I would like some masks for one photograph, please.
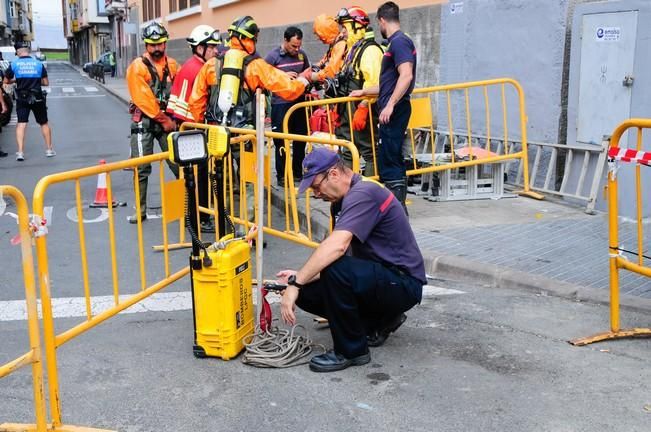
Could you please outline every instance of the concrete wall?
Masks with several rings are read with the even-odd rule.
[[[410,8],[401,10],[402,29],[412,37],[418,51],[417,87],[437,85],[439,79],[439,56],[441,12],[441,6],[436,4],[430,6]],[[301,28],[304,34],[303,47],[310,61],[314,63],[318,61],[326,51],[326,46],[315,37],[312,30],[312,21],[296,24],[290,24]],[[288,25],[262,28],[259,38],[258,51],[263,57],[272,49],[280,45],[283,39],[283,32]],[[172,39],[168,44],[168,54],[181,63],[190,56],[191,52],[184,38]],[[371,14],[371,22],[375,24],[375,14]],[[379,41],[380,36],[378,29],[376,36]]]
[[[555,142],[558,136],[558,122],[561,111],[560,107],[567,5],[567,0],[528,1],[524,0],[465,0],[461,11],[453,11],[449,5],[443,8],[441,16],[441,83],[461,82],[503,77],[511,77],[520,82],[525,92],[527,113],[529,118],[528,133],[530,140]],[[471,93],[470,101],[473,132],[486,133],[484,94],[478,91]],[[502,134],[502,123],[501,98],[499,92],[491,92],[489,96],[491,107],[491,134]],[[508,91],[509,136],[521,137],[517,120],[518,105],[515,92]],[[465,130],[465,105],[461,94],[454,98],[456,125]],[[439,104],[438,118],[440,127],[447,127],[447,114],[445,104]]]

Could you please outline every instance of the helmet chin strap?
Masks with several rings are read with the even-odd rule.
[[[240,42],[240,46],[244,49],[247,54],[251,55],[255,52],[255,48],[253,52],[249,52],[249,51],[246,46],[243,42],[241,37],[242,36],[238,34],[238,41]]]

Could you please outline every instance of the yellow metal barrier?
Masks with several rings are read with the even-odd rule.
[[[643,225],[641,168],[638,162],[635,168],[636,182],[637,225],[638,244],[637,263],[630,261],[623,256],[619,243],[617,163],[609,158],[609,165],[607,189],[608,197],[609,244],[610,326],[610,331],[570,341],[573,345],[581,346],[606,340],[642,336],[651,336],[651,328],[642,328],[620,329],[619,308],[619,270],[623,269],[647,277],[651,277],[651,267],[644,265]],[[643,129],[651,129],[651,119],[630,119],[620,124],[613,132],[610,143],[610,150],[619,149],[619,145],[622,135],[630,129],[637,129],[636,151],[643,151]]]
[[[47,236],[36,237],[36,249],[38,261],[38,269],[43,315],[44,340],[47,368],[50,413],[52,421],[51,431],[93,431],[98,429],[93,429],[62,425],[57,366],[57,348],[95,326],[178,280],[189,273],[189,267],[185,265],[171,274],[168,250],[170,246],[168,242],[166,224],[163,224],[164,256],[164,278],[150,285],[147,280],[144,240],[141,220],[137,225],[137,250],[140,273],[140,291],[126,298],[120,296],[117,256],[118,245],[115,234],[115,217],[112,205],[112,191],[111,172],[130,168],[134,170],[134,180],[138,177],[138,166],[155,162],[159,162],[163,219],[172,212],[166,207],[173,206],[183,208],[182,194],[173,199],[169,194],[175,189],[179,195],[178,188],[165,188],[163,174],[164,162],[168,157],[168,152],[153,155],[46,176],[39,181],[35,189],[33,200],[34,213],[42,217],[46,193],[51,186],[59,183],[74,182],[81,258],[81,273],[86,306],[86,320],[59,334],[55,333],[51,291],[53,277],[50,275],[47,242]],[[92,309],[92,303],[89,279],[89,268],[82,205],[80,180],[96,175],[106,172],[108,203],[108,229],[114,305],[110,308],[94,315]],[[136,202],[137,207],[139,191],[137,179],[135,185]],[[69,281],[72,275],[65,276]],[[124,248],[120,255],[124,256]]]
[[[508,161],[519,160],[523,171],[523,190],[518,193],[537,199],[543,199],[542,195],[531,190],[530,185],[528,159],[525,96],[521,85],[515,80],[508,78],[495,79],[436,86],[414,89],[412,99],[412,116],[409,127],[409,136],[411,140],[411,159],[413,163],[413,169],[407,171],[407,176],[413,176],[440,171],[451,170],[471,166]],[[417,155],[413,128],[426,128],[433,136],[434,122],[431,109],[431,96],[437,96],[440,104],[444,99],[447,112],[447,129],[451,147],[450,152],[451,163],[437,164],[434,137],[430,139],[431,162],[420,168],[416,166]],[[485,144],[481,149],[491,152],[489,157],[478,158],[473,153],[473,142],[478,140],[479,135],[473,135],[473,131],[480,128],[473,125],[470,103],[470,89],[480,90],[484,101],[484,112],[482,118]],[[302,102],[291,107],[284,116],[283,131],[287,133],[289,118],[296,110],[304,109],[308,116],[308,110],[317,106],[324,106],[328,112],[337,109],[337,105],[346,103],[345,113],[349,118],[349,124],[352,125],[352,114],[351,103],[363,100],[364,98],[341,97],[337,98]],[[517,92],[518,106],[518,127],[522,142],[521,150],[516,151],[508,146],[509,136],[508,108],[506,91],[507,85]],[[501,123],[503,135],[499,137],[491,136],[492,119],[489,89],[495,89],[499,92],[501,104]],[[457,161],[454,148],[460,129],[469,150],[469,161]],[[455,118],[452,100],[454,92],[462,92],[462,103],[458,110],[462,112],[461,119]],[[377,167],[375,148],[377,144],[374,136],[375,128],[370,128],[374,161],[365,161]],[[290,160],[286,167],[289,178],[293,178]],[[458,119],[466,127],[456,130],[454,125]],[[288,138],[285,142],[285,153],[291,155]],[[501,146],[492,146],[492,140],[505,143]],[[369,110],[369,120],[373,119],[371,110]],[[310,133],[308,121],[308,135]],[[327,118],[330,125],[329,114]]]
[[[273,223],[270,210],[272,202],[270,178],[271,164],[270,158],[265,158],[265,181],[267,204],[267,218],[266,222],[251,220],[247,203],[251,194],[258,187],[254,172],[256,168],[256,145],[257,140],[252,129],[230,128],[232,149],[239,146],[241,166],[241,174],[237,180],[233,170],[233,151],[229,152],[225,160],[215,163],[223,163],[223,169],[225,176],[223,194],[226,198],[233,222],[248,229],[255,225],[262,226],[265,233],[309,247],[316,247],[318,243],[313,241],[310,226],[310,217],[308,212],[307,225],[303,231],[300,226],[298,214],[297,193],[291,176],[284,186],[285,220],[284,226],[278,226]],[[266,149],[268,154],[272,153],[273,138],[303,142],[307,143],[308,149],[314,144],[344,147],[351,151],[354,170],[359,171],[359,156],[357,150],[352,143],[342,140],[287,134],[265,131]],[[180,130],[197,129],[207,130],[215,126],[198,123],[184,123]],[[207,208],[199,207],[200,212],[217,215],[218,210],[213,206]],[[245,147],[248,142],[252,144],[250,150]],[[236,201],[235,193],[236,189],[240,191]],[[247,188],[247,184],[252,185],[252,191]],[[306,193],[306,199],[309,204],[309,197]],[[214,203],[213,197],[208,201]]]
[[[31,241],[32,240],[27,201],[19,190],[11,186],[0,186],[0,203],[7,196],[12,198],[16,206],[17,210],[22,262],[22,268],[25,288],[27,319],[30,349],[27,353],[10,362],[0,366],[0,379],[7,376],[23,367],[31,365],[33,386],[33,393],[35,416],[35,424],[30,425],[8,424],[0,424],[0,431],[20,431],[31,430],[39,432],[45,432],[47,428],[47,419],[43,381],[43,369],[37,307],[37,299]]]

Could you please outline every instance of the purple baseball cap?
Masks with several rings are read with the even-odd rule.
[[[331,150],[321,147],[312,150],[304,159],[302,165],[302,180],[299,186],[299,193],[303,193],[311,186],[315,176],[326,171],[332,167],[339,161],[339,157],[337,153]]]

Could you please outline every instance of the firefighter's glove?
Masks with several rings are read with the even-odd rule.
[[[159,123],[165,132],[171,132],[175,130],[176,130],[176,125],[175,121],[171,119],[171,118],[161,111],[153,118],[153,120]]]
[[[367,123],[368,117],[369,107],[365,104],[359,104],[354,114],[352,123],[354,131],[361,131],[365,128]]]

